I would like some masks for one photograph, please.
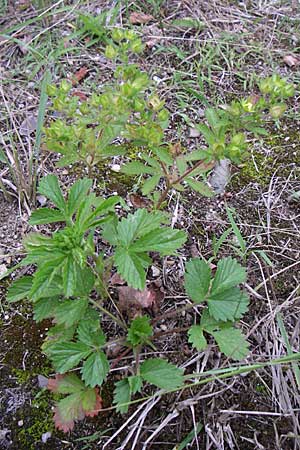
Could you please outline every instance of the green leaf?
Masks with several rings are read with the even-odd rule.
[[[75,182],[72,186],[69,192],[67,204],[67,209],[69,218],[71,218],[73,215],[77,210],[82,201],[84,201],[88,193],[88,192],[92,185],[92,180],[88,179],[83,179]]]
[[[211,270],[209,266],[205,261],[198,258],[194,258],[189,261],[186,265],[185,280],[185,288],[187,293],[192,300],[197,304],[201,303],[205,300],[209,290],[211,277]]]
[[[197,192],[206,197],[212,197],[216,194],[214,192],[206,183],[202,182],[201,182],[190,177],[191,178],[186,178],[185,180],[190,187]]]
[[[70,373],[72,374],[60,375],[57,376],[53,379],[49,379],[48,389],[53,392],[61,394],[70,394],[77,393],[85,389],[85,385],[84,384],[77,375]]]
[[[217,320],[225,321],[228,320],[234,321],[233,320],[241,318],[248,309],[249,299],[246,293],[245,293],[238,288],[234,287],[218,293],[211,293],[207,301],[210,314]]]
[[[129,403],[131,399],[130,385],[129,384],[128,379],[125,378],[115,383],[115,385],[113,403],[117,405],[116,410],[116,411],[121,413],[122,414],[127,413],[129,405],[126,405],[126,403]]]
[[[153,329],[151,325],[150,324],[150,318],[147,316],[142,316],[136,318],[131,322],[127,338],[128,342],[133,346],[137,346],[137,345],[145,343],[149,337],[153,335]]]
[[[38,300],[39,298],[48,297],[49,295],[49,288],[55,277],[60,270],[62,263],[65,257],[63,256],[56,259],[46,262],[35,272],[33,280],[32,288],[30,294],[31,300]]]
[[[117,248],[115,252],[114,259],[115,264],[118,272],[121,277],[126,280],[128,284],[136,289],[143,290],[145,286],[146,280],[146,274],[144,269],[145,265],[143,262],[147,260],[141,260],[141,257],[133,253],[128,253],[130,252],[123,248]],[[151,261],[147,256],[148,260],[148,265],[150,265]]]
[[[188,331],[188,335],[189,337],[188,342],[192,344],[198,351],[200,351],[204,350],[207,346],[207,342],[203,334],[203,330],[202,326],[198,325],[193,325]]]
[[[65,324],[66,327],[69,327],[76,323],[78,323],[82,317],[84,317],[86,311],[88,306],[88,301],[85,297],[81,299],[71,300],[66,300],[60,303],[57,307],[54,314],[55,320],[57,324]]]
[[[231,358],[235,360],[240,360],[244,358],[248,355],[249,351],[249,345],[245,338],[239,329],[231,327],[229,328],[222,329],[219,331],[213,332],[212,334],[216,341],[219,347],[221,352],[225,354],[226,356]]]
[[[50,358],[57,372],[62,373],[66,372],[76,366],[92,352],[91,348],[84,344],[80,342],[58,342],[45,351]]]
[[[175,365],[171,364],[165,360],[156,358],[152,358],[147,360],[141,365],[140,369],[140,373],[143,378],[148,382],[162,389],[170,390],[175,389],[183,385],[183,369],[178,369]]]
[[[230,257],[228,257],[223,259],[218,262],[216,274],[213,281],[212,286],[211,294],[213,295],[217,294],[246,281],[246,271],[237,261]]]
[[[187,238],[186,233],[180,230],[175,230],[171,228],[160,228],[152,231],[138,239],[131,247],[131,250],[135,252],[141,252],[156,251],[164,255],[168,255],[172,254],[180,247],[184,244]]]
[[[104,352],[99,351],[91,354],[84,363],[81,370],[82,378],[88,386],[94,387],[97,385],[101,386],[109,371],[109,364],[106,356]]]
[[[141,391],[143,382],[142,377],[137,375],[135,376],[131,376],[127,378],[130,388],[131,395]]]
[[[156,175],[157,173],[157,169],[147,166],[143,163],[138,161],[134,161],[126,164],[122,166],[121,170],[124,174],[131,175],[138,175],[147,174]]]
[[[126,405],[126,403],[129,403],[131,399],[131,395],[135,394],[136,392],[140,392],[142,385],[142,378],[139,376],[130,376],[119,381],[115,383],[114,396],[113,403],[117,405],[116,411],[122,414],[127,413],[129,405]]]
[[[42,178],[42,179],[39,184],[38,191],[40,194],[45,196],[49,199],[63,212],[65,212],[65,208],[66,206],[60,187],[58,182],[58,178],[54,175],[47,175],[46,177]]]
[[[23,276],[23,277],[16,280],[11,284],[7,292],[7,296],[6,298],[8,302],[16,302],[22,300],[26,298],[29,298],[30,294],[32,288],[33,278],[32,276]]]
[[[54,223],[59,222],[65,222],[65,214],[60,211],[55,209],[47,208],[40,208],[32,212],[29,220],[29,224],[32,225],[37,225]]]
[[[94,286],[95,278],[93,274],[91,269],[87,267],[82,267],[78,264],[74,260],[72,256],[68,256],[65,260],[62,271],[64,294],[66,297],[77,296],[84,296],[88,295]]]
[[[104,345],[106,341],[105,335],[100,327],[99,320],[92,320],[86,319],[88,320],[81,320],[78,326],[77,333],[78,339],[85,344],[92,347],[100,347]]]
[[[34,321],[39,322],[47,318],[50,318],[54,316],[57,306],[61,304],[60,303],[59,299],[54,297],[51,297],[47,298],[42,298],[33,303]]]
[[[154,190],[156,186],[157,186],[160,180],[161,175],[156,175],[149,178],[143,183],[142,190],[143,195],[147,195]]]

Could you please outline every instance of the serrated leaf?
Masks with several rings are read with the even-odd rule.
[[[100,347],[104,345],[106,341],[105,335],[104,334],[100,327],[99,320],[81,320],[78,326],[77,331],[77,335],[79,340],[85,344],[92,347]]]
[[[213,281],[212,286],[211,293],[212,295],[217,294],[246,281],[246,271],[234,258],[228,257],[223,259],[218,262],[216,274]]]
[[[145,265],[141,259],[139,255],[128,253],[130,252],[123,248],[117,248],[115,252],[114,259],[117,270],[123,279],[125,279],[130,286],[136,289],[143,290],[145,286],[146,280],[146,274],[144,269]],[[148,265],[150,265],[151,261],[148,257]]]
[[[127,341],[133,346],[137,346],[137,345],[145,343],[149,337],[153,335],[153,329],[151,325],[150,324],[150,318],[147,316],[143,316],[135,318],[131,323],[128,331]]]
[[[160,180],[161,175],[156,175],[147,179],[143,184],[142,189],[142,193],[143,195],[147,195],[155,189],[155,188],[158,184]]]
[[[54,278],[60,270],[62,262],[64,261],[64,256],[63,256],[56,259],[46,262],[35,272],[33,280],[32,288],[30,294],[31,299],[36,300],[40,298],[47,297],[49,296],[49,287],[53,281]]]
[[[50,378],[48,381],[47,387],[51,392],[63,394],[70,394],[77,393],[85,388],[84,384],[77,375],[73,374],[68,374],[64,375],[56,374],[55,378]]]
[[[131,376],[127,378],[130,388],[131,395],[141,391],[142,386],[143,382],[141,377],[137,375],[135,376]]]
[[[135,252],[144,252],[155,251],[159,252],[163,256],[172,254],[179,248],[184,244],[187,238],[186,233],[180,230],[176,230],[169,228],[162,228],[154,230],[138,239],[131,247],[131,250]]]
[[[80,342],[58,342],[45,351],[50,358],[57,372],[62,373],[66,372],[76,366],[92,352],[91,348],[84,344]]]
[[[76,392],[78,393],[71,394],[66,397],[58,402],[54,410],[54,420],[56,428],[65,432],[71,431],[74,427],[74,421],[79,420],[84,418],[84,415],[81,403],[81,392]]]
[[[210,294],[210,295],[207,301],[210,314],[217,320],[225,321],[228,320],[233,321],[242,317],[244,313],[248,310],[249,299],[246,293],[245,293],[236,287],[214,294]]]
[[[87,196],[88,192],[92,185],[92,180],[88,179],[83,179],[75,182],[70,189],[68,197],[67,205],[68,217],[69,215],[70,219],[77,210],[82,201],[85,200],[86,196]]]
[[[185,179],[185,180],[190,187],[197,192],[198,192],[202,195],[210,198],[214,196],[215,195],[213,190],[205,183],[194,179],[190,177],[188,178]]]
[[[59,299],[54,297],[51,297],[47,298],[42,298],[33,303],[33,307],[34,319],[37,323],[47,318],[50,318],[54,316],[55,311],[57,307],[60,303]]]
[[[124,379],[119,381],[115,383],[115,385],[113,403],[117,405],[116,410],[116,411],[121,413],[122,414],[127,413],[129,405],[126,405],[126,403],[130,402],[131,398],[130,386],[127,378]]]
[[[29,296],[32,288],[33,278],[32,276],[23,276],[23,277],[16,280],[11,284],[7,292],[7,294],[6,298],[8,302],[16,302],[30,297]]]
[[[180,369],[165,360],[156,358],[152,358],[147,360],[141,365],[140,370],[140,374],[144,379],[146,381],[162,389],[170,390],[175,389],[183,385],[183,369]]]
[[[44,207],[46,208],[40,208],[32,212],[29,220],[29,224],[32,225],[37,225],[54,223],[59,222],[65,222],[65,217],[64,213],[58,210]]]
[[[209,290],[211,277],[211,270],[209,266],[205,261],[198,258],[194,258],[189,261],[186,265],[185,280],[185,288],[187,293],[192,300],[196,303],[201,303],[205,300]]]
[[[229,328],[222,329],[219,331],[213,332],[212,334],[216,341],[222,353],[231,358],[235,360],[240,360],[244,358],[248,355],[249,351],[249,345],[245,338],[239,329],[231,327]]]
[[[57,324],[64,324],[67,328],[79,322],[82,317],[84,317],[86,311],[88,306],[88,300],[85,298],[81,298],[83,299],[66,300],[60,303],[57,307],[54,313],[55,320]]]
[[[54,175],[47,175],[46,177],[42,178],[42,179],[39,184],[38,191],[41,195],[43,195],[52,201],[56,207],[57,206],[61,211],[65,212],[65,209],[66,205],[59,185],[57,177]]]
[[[88,386],[94,387],[97,385],[101,385],[105,379],[109,371],[109,364],[106,356],[104,352],[99,351],[91,354],[84,363],[81,370],[82,378]]]
[[[198,351],[200,351],[204,350],[207,346],[207,342],[203,334],[203,330],[202,326],[198,325],[193,325],[188,331],[188,335],[189,337],[188,342],[192,344]]]

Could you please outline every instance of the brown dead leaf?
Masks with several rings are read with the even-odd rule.
[[[86,66],[82,66],[72,77],[72,84],[73,86],[77,84],[85,78],[88,72],[88,68]]]
[[[28,136],[32,133],[36,131],[37,125],[37,116],[32,115],[28,115],[21,124],[19,130],[19,131],[22,136]]]
[[[137,12],[133,12],[130,16],[129,19],[130,23],[134,25],[146,24],[147,23],[155,19],[152,17],[154,16],[146,14]]]
[[[283,61],[290,67],[296,67],[300,65],[300,57],[293,54],[288,54],[290,55],[286,55],[283,57]]]
[[[164,297],[164,293],[152,283],[150,286],[141,291],[128,286],[122,286],[118,288],[119,302],[118,304],[121,311],[126,313],[130,318],[136,317],[143,309],[148,308],[152,308],[153,310],[157,310],[161,301]]]
[[[81,101],[86,101],[88,97],[87,96],[86,94],[80,91],[75,91],[70,95],[79,97]]]
[[[111,277],[110,279],[110,283],[112,286],[117,285],[124,285],[126,283],[121,277],[118,273],[114,273]]]
[[[135,194],[130,194],[129,197],[129,199],[132,204],[134,208],[148,208],[151,206],[152,202],[148,199],[139,195]]]

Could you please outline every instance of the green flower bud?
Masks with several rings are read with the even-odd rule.
[[[287,108],[287,105],[283,103],[282,104],[278,104],[271,107],[270,110],[270,114],[274,119],[278,119],[279,118],[283,115]]]
[[[60,90],[64,93],[66,94],[67,93],[71,90],[72,85],[66,80],[62,80],[60,84]]]
[[[105,55],[108,59],[112,59],[116,58],[116,57],[118,53],[116,49],[112,45],[108,45],[105,50]]]
[[[46,88],[46,92],[48,96],[55,96],[57,93],[57,89],[55,85],[51,84],[48,84]]]
[[[120,29],[114,29],[112,33],[112,38],[115,42],[119,42],[124,38],[124,34],[122,30]]]
[[[130,45],[130,48],[133,53],[137,53],[137,54],[142,52],[144,47],[140,39],[136,39],[132,41]]]

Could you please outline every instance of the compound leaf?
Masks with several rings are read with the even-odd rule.
[[[66,300],[60,303],[56,308],[54,315],[56,324],[65,324],[66,327],[70,327],[74,324],[80,321],[80,319],[84,316],[88,306],[88,301],[86,298],[71,300]]]

